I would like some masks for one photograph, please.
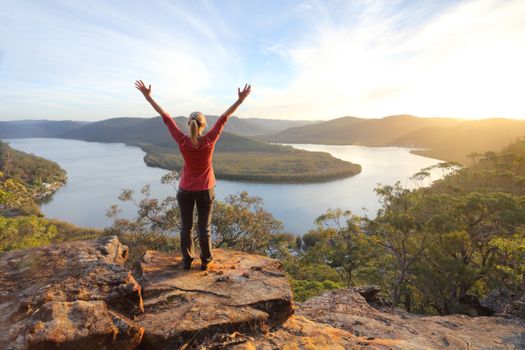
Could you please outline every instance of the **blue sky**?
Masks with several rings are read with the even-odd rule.
[[[507,117],[525,118],[522,83],[525,79],[525,2],[521,0],[419,1],[254,1],[97,1],[0,0],[0,120],[48,119],[97,120],[120,116],[147,117],[156,115],[133,86],[134,79],[141,79],[152,84],[154,97],[173,115],[187,115],[196,109],[208,114],[220,114],[236,99],[236,87],[250,81],[253,87],[252,95],[238,111],[238,116],[295,119],[329,119],[347,115],[373,117],[407,113],[425,117],[438,116],[469,118]]]

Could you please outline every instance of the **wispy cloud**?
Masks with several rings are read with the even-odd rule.
[[[251,98],[237,113],[242,116],[325,119],[347,115],[378,117],[391,114],[408,113],[424,116],[481,117],[508,117],[525,118],[525,106],[521,101],[521,82],[525,81],[525,4],[519,0],[488,0],[417,2],[395,1],[315,1],[214,2],[204,0],[196,2],[158,0],[150,2],[136,1],[101,1],[78,2],[56,0],[43,2],[8,1],[0,13],[0,21],[4,26],[0,34],[0,119],[44,118],[61,119],[101,119],[116,116],[146,116],[155,114],[133,88],[133,80],[140,78],[153,85],[155,95],[174,115],[185,114],[197,109],[209,113],[219,113],[230,104],[235,96],[235,86],[249,80],[254,87]]]
[[[0,42],[6,53],[6,61],[0,74],[4,77],[0,83],[0,118],[10,119],[28,116],[35,117],[63,117],[79,119],[101,118],[119,115],[152,115],[150,108],[139,100],[133,88],[133,81],[140,78],[153,83],[156,95],[176,111],[180,110],[186,112],[193,106],[205,103],[213,104],[211,99],[202,97],[211,86],[220,82],[222,77],[216,67],[227,65],[232,55],[229,47],[222,44],[218,37],[230,35],[210,29],[213,23],[207,23],[197,16],[192,16],[182,9],[163,2],[153,11],[143,3],[137,3],[129,9],[111,2],[56,2],[52,5],[34,2],[27,7],[11,6],[2,16],[7,19],[10,33],[2,31]]]
[[[521,1],[497,1],[479,0],[453,4],[427,16],[426,21],[411,17],[424,13],[425,9],[411,7],[393,12],[381,1],[365,2],[355,23],[337,23],[332,26],[320,27],[310,41],[296,45],[291,44],[285,51],[282,44],[274,51],[289,58],[298,74],[284,88],[267,86],[260,93],[256,105],[251,104],[250,112],[263,115],[292,116],[296,118],[330,118],[348,115],[378,117],[391,114],[408,113],[425,116],[484,117],[500,116],[525,118],[525,107],[521,101],[519,84],[525,80],[525,20],[525,4]]]

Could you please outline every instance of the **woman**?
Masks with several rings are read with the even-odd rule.
[[[189,117],[188,124],[190,131],[190,136],[185,135],[178,127],[170,115],[161,108],[151,97],[151,84],[147,88],[141,79],[135,83],[136,88],[141,91],[146,99],[161,116],[178,145],[184,160],[184,164],[179,183],[179,188],[177,194],[177,199],[181,215],[181,248],[183,259],[183,269],[189,269],[194,258],[193,243],[191,232],[193,224],[193,209],[197,204],[199,241],[201,250],[200,256],[201,260],[201,270],[206,270],[209,263],[212,259],[210,229],[212,203],[215,197],[214,192],[215,179],[212,164],[212,156],[215,145],[228,119],[251,92],[251,86],[246,84],[242,91],[238,88],[238,100],[223,113],[209,132],[204,135],[201,134],[206,126],[206,120],[202,112],[193,112]]]

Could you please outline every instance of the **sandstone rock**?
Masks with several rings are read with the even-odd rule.
[[[111,312],[103,301],[85,301],[79,300],[72,302],[59,302],[53,301],[44,304],[30,316],[18,324],[19,328],[12,333],[10,338],[15,340],[7,347],[16,348],[45,349],[100,349],[104,348],[125,349],[134,349],[140,343],[144,330],[134,325],[132,321],[117,313]]]
[[[409,313],[396,309],[395,314],[382,312],[368,305],[363,297],[354,291],[342,289],[328,292],[320,296],[312,298],[300,304],[297,309],[297,314],[318,322],[324,323],[349,332],[356,336],[378,339],[391,339],[397,342],[386,347],[375,345],[377,349],[510,349],[525,349],[525,321],[518,318],[486,317],[472,317],[464,315],[432,316],[421,316]]]
[[[401,342],[400,340],[362,337],[356,336],[349,332],[344,330],[335,328],[329,325],[312,321],[302,316],[292,315],[285,323],[266,334],[260,334],[253,336],[248,336],[243,334],[235,333],[227,335],[218,336],[217,339],[206,341],[195,347],[200,350],[222,349],[239,350],[272,350],[276,349],[297,350],[343,350],[358,349],[362,350],[369,349],[390,349]]]
[[[0,349],[9,349],[71,348],[80,349],[107,348],[122,348],[123,344],[129,344],[124,348],[133,348],[139,344],[144,330],[126,317],[142,312],[143,308],[140,287],[129,271],[122,266],[127,256],[127,248],[120,243],[116,237],[106,237],[96,241],[77,241],[37,248],[7,252],[0,257],[0,339]]]
[[[213,254],[214,258],[207,271],[200,271],[199,264],[194,264],[191,270],[182,270],[181,265],[181,256],[153,251],[147,251],[140,266],[141,273],[140,280],[143,290],[145,313],[136,317],[136,322],[146,329],[143,343],[146,349],[158,349],[175,348],[187,342],[209,337],[216,333],[229,333],[235,331],[247,333],[267,332],[269,328],[282,323],[293,313],[291,288],[279,261],[262,256],[219,249],[214,249]]]
[[[290,285],[279,261],[262,256],[218,249],[213,251],[214,259],[207,271],[200,271],[198,262],[190,271],[182,269],[180,255],[149,251],[145,254],[137,272],[142,288],[123,264],[127,255],[127,248],[119,243],[117,237],[109,237],[94,241],[79,241],[7,253],[0,256],[0,349],[146,349],[176,349],[180,347],[203,350],[222,349],[251,350],[298,349],[525,349],[525,320],[514,317],[471,317],[463,315],[435,316],[414,315],[397,309],[387,312],[372,308],[360,293],[376,303],[377,287],[331,291],[300,304],[295,315]],[[514,298],[512,302],[523,302]]]

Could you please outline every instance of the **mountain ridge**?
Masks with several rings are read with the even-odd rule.
[[[421,150],[413,150],[412,153],[443,160],[464,163],[468,163],[468,155],[473,152],[482,153],[489,151],[498,151],[508,143],[525,134],[525,121],[506,118],[492,118],[476,120],[471,120],[439,117],[433,118],[423,118],[410,115],[394,115],[378,119],[370,119],[351,117],[343,117],[313,125],[303,126],[287,129],[273,135],[263,135],[256,138],[270,142],[324,144],[341,145],[388,146],[425,148]]]
[[[352,116],[346,116],[325,121],[292,121],[256,118],[245,118],[231,117],[225,128],[224,134],[217,146],[217,151],[253,151],[259,149],[276,151],[268,143],[300,143],[342,145],[389,146],[423,148],[411,152],[421,155],[442,160],[468,163],[468,154],[473,153],[482,153],[488,151],[498,151],[509,142],[525,134],[525,121],[507,118],[491,118],[475,120],[442,117],[424,118],[406,114],[384,116],[383,118],[363,118]],[[86,123],[70,121],[28,121],[0,122],[0,137],[58,137],[107,142],[149,143],[153,138],[156,144],[165,147],[172,145],[171,139],[159,117],[149,118],[139,118],[121,117]],[[186,129],[186,117],[179,116],[174,118],[181,129]],[[208,120],[208,127],[214,124],[218,116],[209,115]]]
[[[342,145],[347,144],[375,146],[385,146],[389,145],[390,141],[404,135],[408,132],[427,126],[431,126],[452,125],[459,124],[462,120],[450,118],[422,118],[409,115],[393,115],[378,119],[371,119],[347,116],[312,125],[296,127],[284,130],[272,136],[260,136],[261,139],[273,142],[294,143],[305,143],[338,144]]]

